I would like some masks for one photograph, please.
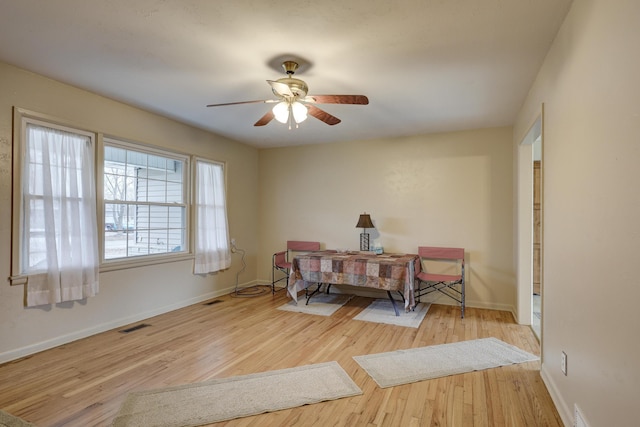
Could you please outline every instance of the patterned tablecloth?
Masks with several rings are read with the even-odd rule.
[[[320,251],[295,256],[292,262],[288,285],[288,293],[296,302],[298,292],[315,283],[344,284],[379,289],[389,291],[401,291],[404,297],[406,310],[411,309],[415,306],[414,289],[414,276],[421,271],[420,257],[416,254],[397,254],[391,253],[378,255],[366,252],[352,252]]]

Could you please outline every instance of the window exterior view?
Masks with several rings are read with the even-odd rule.
[[[106,139],[104,154],[104,259],[109,260],[147,255],[181,252],[186,251],[187,210],[185,185],[186,181],[187,159],[147,152],[135,147]]]

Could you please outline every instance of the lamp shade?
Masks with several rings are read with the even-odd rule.
[[[307,107],[306,107],[301,103],[296,101],[291,104],[291,108],[294,119],[296,123],[300,123],[307,119]]]
[[[375,228],[373,224],[369,214],[364,213],[359,216],[359,219],[356,228]]]
[[[277,121],[284,124],[288,122],[289,118],[289,104],[283,101],[278,103],[273,107],[272,111]]]

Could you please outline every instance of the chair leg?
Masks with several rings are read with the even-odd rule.
[[[275,295],[276,290],[275,287],[275,283],[279,282],[284,280],[285,282],[283,289],[286,289],[288,286],[289,273],[288,271],[280,270],[275,267],[272,267],[272,295]],[[277,280],[275,278],[276,271],[278,271],[282,272],[285,276]]]
[[[461,318],[464,318],[465,310],[465,284],[464,280],[462,280],[461,285]]]

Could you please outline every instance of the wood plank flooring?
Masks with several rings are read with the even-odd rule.
[[[40,426],[109,426],[129,392],[336,360],[363,391],[364,395],[218,423],[227,426],[563,426],[539,374],[539,361],[381,389],[354,360],[352,356],[487,337],[495,337],[539,356],[539,345],[530,328],[516,324],[509,312],[467,308],[465,319],[460,319],[459,308],[433,304],[420,327],[416,329],[352,320],[372,299],[357,296],[329,318],[277,310],[288,299],[283,291],[274,296],[270,293],[252,298],[220,297],[221,302],[210,305],[198,304],[140,322],[151,325],[126,334],[114,330],[45,351],[20,360],[0,365],[0,408]]]

